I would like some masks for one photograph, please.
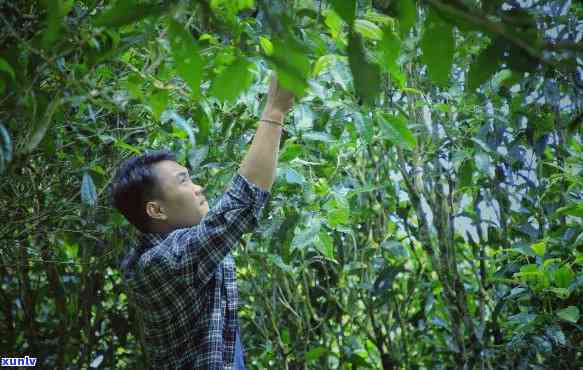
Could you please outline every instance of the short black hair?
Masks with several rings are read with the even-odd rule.
[[[168,150],[156,150],[147,152],[139,156],[132,157],[124,161],[120,166],[114,178],[112,186],[112,198],[113,206],[124,215],[127,220],[138,229],[143,232],[149,232],[150,222],[150,218],[146,212],[145,207],[146,203],[156,197],[161,195],[159,189],[157,179],[152,169],[154,164],[166,160],[177,161],[176,155]]]

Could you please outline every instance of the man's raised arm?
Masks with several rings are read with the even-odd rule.
[[[240,166],[239,173],[250,182],[265,190],[269,191],[275,180],[282,126],[285,115],[291,107],[293,102],[293,94],[280,86],[274,73],[271,77],[268,93],[267,102],[251,145]]]

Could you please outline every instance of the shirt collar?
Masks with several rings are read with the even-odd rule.
[[[164,241],[166,238],[170,233],[171,232],[157,232],[155,233],[140,233],[138,237],[140,243],[143,247],[147,247],[156,245]]]

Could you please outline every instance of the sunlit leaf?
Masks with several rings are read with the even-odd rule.
[[[571,216],[579,217],[583,217],[583,203],[573,203],[563,207],[559,208],[556,212],[558,216],[566,215]]]
[[[544,256],[546,249],[546,241],[542,240],[544,241],[541,241],[532,245],[531,248],[535,253],[541,257],[545,257]]]
[[[354,30],[361,35],[364,39],[374,40],[378,41],[382,39],[383,33],[381,29],[375,24],[367,20],[363,19],[357,19],[354,23]]]
[[[271,56],[273,53],[273,45],[271,41],[268,38],[261,36],[259,38],[261,48],[266,55]]]
[[[67,241],[63,241],[64,245],[64,249],[65,253],[69,259],[73,260],[78,257],[79,248],[79,244],[75,243],[68,243]]]
[[[323,142],[326,143],[333,143],[337,141],[332,137],[332,136],[325,132],[310,131],[303,134],[302,137],[304,140],[317,141]]]
[[[330,29],[331,35],[333,39],[337,39],[341,33],[343,28],[342,20],[335,11],[328,10],[324,12],[324,22],[328,27]]]
[[[330,54],[322,56],[316,61],[312,73],[312,76],[316,77],[335,62],[336,60],[336,55]]]

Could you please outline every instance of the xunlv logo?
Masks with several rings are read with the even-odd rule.
[[[15,358],[1,358],[0,365],[0,366],[5,367],[29,366],[33,366],[32,367],[36,366],[37,358],[26,356],[22,358],[17,357]]]

